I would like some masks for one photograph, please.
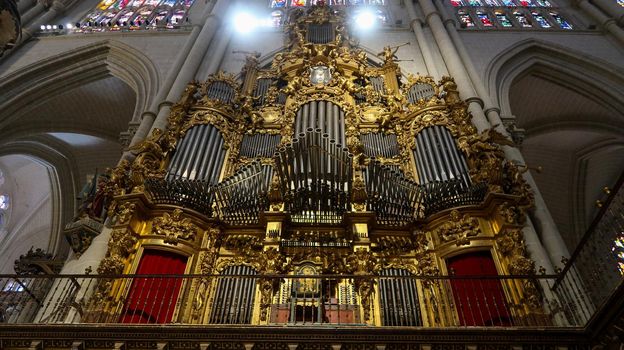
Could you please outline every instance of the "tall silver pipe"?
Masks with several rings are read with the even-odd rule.
[[[195,156],[191,160],[189,168],[190,176],[189,174],[189,179],[196,180],[194,179],[199,179],[198,175],[200,169],[199,166],[201,162],[203,156],[206,152],[206,149],[210,140],[209,137],[210,129],[206,127],[203,127],[198,134],[199,141]]]
[[[181,176],[183,178],[188,179],[189,175],[189,166],[192,160],[192,156],[193,156],[197,148],[199,141],[198,135],[201,125],[192,127],[187,134],[190,139],[191,139],[191,143],[189,149],[182,155],[183,157],[181,168],[182,171]]]
[[[206,142],[206,146],[203,151],[203,154],[201,155],[201,159],[198,166],[198,170],[197,179],[201,180],[205,179],[208,168],[208,163],[210,159],[213,148],[216,141],[216,128],[213,127],[208,129],[208,142]]]
[[[433,164],[436,170],[437,174],[440,178],[440,180],[445,181],[449,179],[444,168],[442,159],[439,148],[438,148],[434,138],[431,135],[431,127],[427,127],[422,132],[426,142],[428,143],[429,147],[432,151],[435,160]]]
[[[310,106],[310,120],[307,126],[315,129],[319,127],[318,122],[317,108],[317,104],[316,101],[309,102]]]
[[[180,173],[180,165],[182,160],[182,156],[188,147],[189,142],[189,138],[183,137],[178,143],[175,150],[171,161],[168,167],[168,179],[178,178]]]
[[[418,158],[417,160],[421,165],[424,171],[423,174],[423,183],[427,183],[432,181],[434,179],[429,166],[429,161],[426,156],[425,152],[422,138],[419,133],[416,137],[416,151],[418,154]]]
[[[199,179],[206,180],[212,182],[212,170],[216,165],[218,153],[218,148],[219,142],[221,138],[218,129],[212,127],[213,131],[210,147],[208,151],[208,157],[205,163],[204,167],[203,176]]]
[[[457,156],[459,155],[455,146],[449,142],[451,137],[452,137],[446,128],[440,126],[440,129],[435,130],[440,134],[440,138],[444,145],[447,151],[449,158],[448,156],[450,162],[451,168],[456,177],[460,177],[461,178],[460,161]]]
[[[218,183],[219,178],[221,170],[223,166],[225,158],[225,153],[223,149],[224,141],[219,132],[218,142],[217,140],[216,149],[214,150],[215,156],[215,161],[209,169],[210,171],[210,175],[207,179],[209,182],[214,184]]]
[[[441,164],[445,169],[448,179],[452,179],[455,178],[453,169],[448,156],[452,156],[445,146],[443,139],[440,133],[441,126],[434,126],[430,128],[430,138],[436,140],[436,148],[438,149],[442,156],[443,163]]]
[[[440,175],[438,171],[436,163],[437,161],[435,157],[434,152],[429,142],[426,132],[425,133],[423,129],[418,135],[419,136],[423,146],[423,151],[425,155],[427,160],[426,164],[428,165],[431,176],[433,181],[441,181]]]

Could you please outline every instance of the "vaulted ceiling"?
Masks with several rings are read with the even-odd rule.
[[[612,107],[608,100],[588,87],[563,84],[538,71],[533,71],[516,79],[510,89],[510,104],[518,127],[526,129],[526,138],[520,148],[528,164],[534,167],[543,166],[543,173],[534,173],[534,178],[563,237],[571,252],[597,212],[594,201],[604,198],[603,186],[612,186],[624,169],[624,113]]]

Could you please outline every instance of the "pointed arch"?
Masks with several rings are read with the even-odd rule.
[[[561,85],[593,100],[602,104],[615,112],[624,110],[624,94],[621,88],[624,84],[624,70],[605,61],[557,44],[536,39],[527,39],[514,44],[494,57],[486,69],[485,75],[487,87],[491,95],[500,107],[503,115],[511,115],[509,96],[510,87],[515,80],[527,74],[538,71],[540,75],[547,77]]]
[[[112,40],[106,40],[77,48],[39,61],[22,68],[4,77],[0,86],[0,91],[6,91],[5,98],[0,104],[0,128],[4,127],[17,119],[31,109],[55,97],[64,91],[73,88],[110,76],[117,77],[132,88],[136,94],[136,103],[132,121],[139,121],[141,113],[146,110],[157,93],[159,77],[155,66],[148,57],[136,49],[123,43]]]

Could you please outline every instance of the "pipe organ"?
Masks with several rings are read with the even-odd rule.
[[[468,187],[470,183],[466,161],[455,145],[455,141],[449,131],[443,126],[435,125],[421,130],[416,136],[416,147],[413,151],[421,184],[444,181],[456,181],[463,186]]]
[[[201,180],[211,183],[217,183],[220,175],[221,169],[225,160],[224,141],[218,129],[211,125],[198,125],[191,128],[181,140],[178,147],[176,149],[168,168],[167,177],[170,180],[176,179]]]
[[[212,310],[210,318],[210,323],[217,324],[243,324],[250,323],[252,314],[256,279],[252,278],[237,278],[233,276],[253,276],[258,273],[252,267],[243,265],[237,265],[228,267],[222,271],[223,277],[218,278],[215,292],[215,306]]]
[[[329,101],[318,100],[307,103],[300,107],[296,114],[295,123],[295,135],[298,136],[310,129],[314,130],[319,129],[321,133],[326,133],[330,140],[334,140],[339,145],[345,145],[345,136],[344,113],[339,106]]]
[[[252,158],[259,157],[269,158],[275,153],[277,146],[280,142],[280,134],[261,134],[257,133],[255,134],[247,134],[243,135],[242,142],[240,148],[240,156]]]
[[[422,326],[419,303],[417,286],[414,280],[399,278],[395,279],[391,278],[382,278],[379,283],[380,297],[382,301],[380,307],[382,314],[382,324],[389,326]],[[390,268],[379,271],[380,275],[385,277],[398,276],[411,276],[410,272],[404,269]]]
[[[115,240],[98,270],[102,273],[134,273],[140,247],[173,252],[188,257],[187,272],[203,276],[181,286],[174,322],[199,323],[305,324],[336,323],[399,326],[444,326],[460,320],[453,290],[437,278],[447,273],[447,257],[484,251],[492,258],[499,273],[535,273],[529,259],[522,243],[522,224],[532,200],[517,165],[505,161],[500,145],[510,141],[493,130],[478,133],[451,77],[440,79],[402,74],[395,57],[397,48],[387,47],[379,55],[381,63],[376,65],[348,32],[345,15],[320,5],[295,11],[287,28],[285,49],[260,63],[258,57],[249,57],[243,71],[244,79],[220,72],[201,83],[191,82],[180,101],[172,107],[167,130],[157,130],[134,149],[136,159],[122,162],[111,174],[107,190]],[[504,281],[498,282],[513,309],[514,323],[542,311],[537,302],[526,306],[522,300],[536,300],[531,283],[519,286]],[[124,292],[101,285],[102,309],[113,314],[124,302]],[[129,245],[119,249],[116,242]]]
[[[399,146],[396,134],[389,134],[381,132],[369,133],[360,135],[360,140],[363,146],[363,153],[369,157],[378,157],[391,158],[399,155]]]

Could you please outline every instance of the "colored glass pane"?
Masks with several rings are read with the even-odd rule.
[[[621,275],[624,275],[624,232],[620,232],[619,237],[617,237],[612,248],[612,252],[614,253],[617,263],[617,267]]]
[[[493,24],[489,17],[487,13],[481,11],[477,11],[476,13],[479,20],[484,27],[492,27],[493,25]]]
[[[496,11],[495,14],[496,17],[498,21],[503,27],[508,28],[513,27],[513,25],[512,23],[505,13],[500,11]]]
[[[501,6],[499,2],[496,0],[484,0],[486,6]]]
[[[514,16],[520,25],[522,27],[527,28],[531,28],[532,26],[523,13],[519,12],[514,12]]]
[[[462,1],[463,0],[451,0],[451,4],[455,7],[463,6],[464,5]]]
[[[623,7],[624,7],[624,0],[617,0],[617,4]]]
[[[557,13],[551,12],[550,14],[555,20],[559,26],[563,29],[573,29],[573,27]]]
[[[170,27],[181,24],[185,15],[186,10],[178,10],[174,11],[168,24],[168,27]]]
[[[271,14],[271,25],[275,27],[277,27],[281,26],[282,22],[283,15],[281,11],[273,11]]]
[[[168,27],[171,28],[176,24],[180,24],[186,17],[187,12],[195,0],[104,0],[98,4],[96,10],[88,14],[81,22],[82,24],[78,31],[102,31],[108,28],[112,30],[120,30],[119,25],[129,25],[131,29],[140,29],[143,24],[150,24],[149,28],[153,28],[159,23],[168,23]]]
[[[545,0],[535,0],[538,6],[545,7],[552,7],[552,5],[549,1]]]
[[[109,8],[115,1],[116,0],[104,0],[96,7],[101,10],[105,10]]]
[[[533,17],[537,22],[541,28],[551,28],[552,26],[542,15],[536,12],[533,12],[531,13]]]
[[[9,199],[8,195],[0,195],[0,210],[7,210],[9,207]]]
[[[467,27],[473,27],[475,26],[470,15],[463,11],[459,11],[458,14],[459,17],[461,22]]]
[[[482,6],[482,4],[480,0],[468,0],[470,6]]]
[[[527,7],[533,7],[537,6],[536,3],[532,0],[520,0],[518,1],[520,5],[520,6]]]
[[[306,0],[291,0],[291,6],[297,7],[306,6]]]
[[[513,1],[515,0],[502,0],[504,6],[508,6],[512,7],[517,6],[515,2]]]

